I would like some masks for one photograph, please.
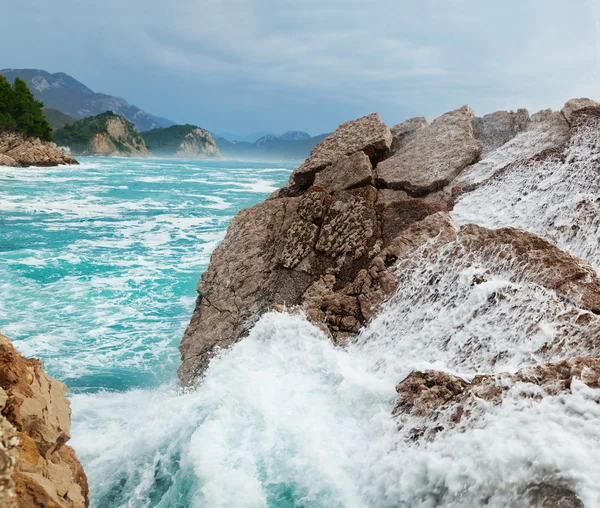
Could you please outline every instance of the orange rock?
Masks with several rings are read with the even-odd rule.
[[[83,508],[89,506],[89,491],[85,474],[72,449],[65,445],[70,436],[70,406],[65,396],[66,386],[44,373],[40,360],[26,359],[20,355],[5,336],[0,335],[0,396],[0,435],[3,429],[12,429],[16,443],[8,450],[13,458],[9,468],[12,485],[6,492],[16,493],[17,507],[29,507]],[[2,480],[2,454],[8,453],[0,447],[0,484]],[[8,439],[2,438],[3,444]]]

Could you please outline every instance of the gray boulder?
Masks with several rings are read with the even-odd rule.
[[[396,125],[390,129],[393,137],[393,140],[391,150],[394,153],[403,147],[415,138],[419,130],[427,126],[428,122],[425,117],[415,117]]]
[[[486,115],[481,118],[476,118],[474,126],[475,132],[475,137],[482,142],[483,146],[482,157],[503,145],[515,137],[520,132],[524,131],[528,126],[531,120],[527,109],[520,109],[516,112],[512,111],[499,111]]]
[[[392,143],[392,135],[389,129],[381,120],[377,113],[373,113],[367,116],[340,125],[337,130],[330,135],[315,147],[305,162],[293,172],[290,178],[290,184],[309,186],[314,181],[315,175],[343,155],[349,155],[361,151],[371,158],[388,151]]]
[[[414,196],[419,196],[441,189],[449,183],[466,167],[476,162],[482,152],[482,143],[475,139],[473,126],[475,118],[473,111],[468,105],[459,109],[445,114],[435,120],[428,126],[419,130],[415,138],[389,158],[381,162],[377,167],[377,185],[385,188],[402,189]]]
[[[344,155],[337,159],[330,165],[316,175],[314,184],[325,188],[331,193],[338,191],[351,189],[367,185],[372,185],[373,181],[373,174],[371,162],[366,154],[361,151],[348,156]]]

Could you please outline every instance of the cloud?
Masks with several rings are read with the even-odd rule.
[[[275,125],[253,125],[275,129],[310,125],[311,130],[329,130],[340,122],[377,109],[391,123],[413,114],[436,115],[467,102],[483,113],[499,108],[527,106],[531,108],[556,107],[570,95],[593,94],[599,83],[599,9],[588,0],[508,0],[504,2],[483,2],[479,0],[420,0],[366,2],[362,0],[145,0],[109,0],[99,3],[76,0],[28,0],[10,8],[25,12],[26,4],[35,15],[30,25],[40,37],[21,50],[23,61],[31,53],[49,54],[44,46],[49,40],[65,62],[89,60],[83,74],[93,77],[94,63],[102,74],[120,68],[120,76],[100,80],[112,87],[136,94],[144,104],[155,101],[160,114],[169,116],[169,108],[181,115],[179,102],[187,97],[187,112],[198,116],[208,110],[212,122],[231,121],[250,122],[254,106],[256,119],[267,120]],[[168,81],[170,94],[179,89],[184,95],[174,99],[157,96]],[[145,79],[146,89],[121,83],[116,80]],[[197,101],[195,107],[188,104],[200,95],[209,94],[213,102]],[[307,107],[313,108],[312,119],[307,121]]]

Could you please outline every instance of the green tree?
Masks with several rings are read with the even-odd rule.
[[[0,76],[0,130],[14,130],[24,133],[29,136],[34,136],[46,141],[53,141],[52,130],[42,111],[43,103],[36,100],[24,81],[17,77],[12,85],[2,76]]]
[[[4,76],[0,75],[0,130],[16,130],[17,126],[16,122],[12,114],[12,109],[14,101],[14,93],[13,88]]]

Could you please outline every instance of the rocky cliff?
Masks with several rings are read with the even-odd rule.
[[[161,129],[155,129],[142,133],[142,136],[154,155],[171,157],[194,158],[202,159],[215,158],[219,158],[221,154],[217,145],[211,134],[206,130],[193,125],[188,124],[186,125],[177,125]]]
[[[0,506],[6,507],[83,508],[89,506],[89,494],[86,476],[72,449],[66,443],[70,437],[70,406],[65,396],[66,386],[44,373],[40,360],[22,358],[7,338],[0,334]]]
[[[147,157],[149,152],[142,137],[137,131],[134,124],[109,111],[94,117],[85,118],[64,127],[55,132],[55,139],[58,144],[67,147],[74,153],[85,155],[136,157]]]
[[[56,144],[42,141],[38,138],[28,137],[20,132],[0,132],[0,166],[22,167],[35,166],[56,166],[66,164],[79,164],[76,160],[59,149]]]
[[[419,335],[420,361],[427,362],[427,351],[444,351],[448,371],[416,371],[397,383],[398,400],[394,412],[400,434],[419,447],[447,432],[466,432],[478,426],[478,422],[505,405],[535,407],[547,399],[563,405],[566,396],[600,401],[598,335],[600,331],[600,254],[597,243],[598,222],[600,105],[587,99],[570,100],[560,112],[548,110],[531,115],[525,110],[498,112],[478,118],[467,105],[429,122],[422,118],[410,119],[389,129],[376,113],[342,125],[314,149],[309,158],[291,174],[289,183],[263,203],[240,212],[233,220],[199,283],[196,308],[181,343],[182,364],[178,373],[184,386],[196,383],[218,350],[243,339],[260,315],[271,309],[302,313],[337,345],[358,339],[368,344],[369,334],[382,332],[391,345],[416,329],[430,331]],[[560,469],[550,468],[518,488],[526,507],[584,506]],[[377,318],[377,332],[366,326]]]

